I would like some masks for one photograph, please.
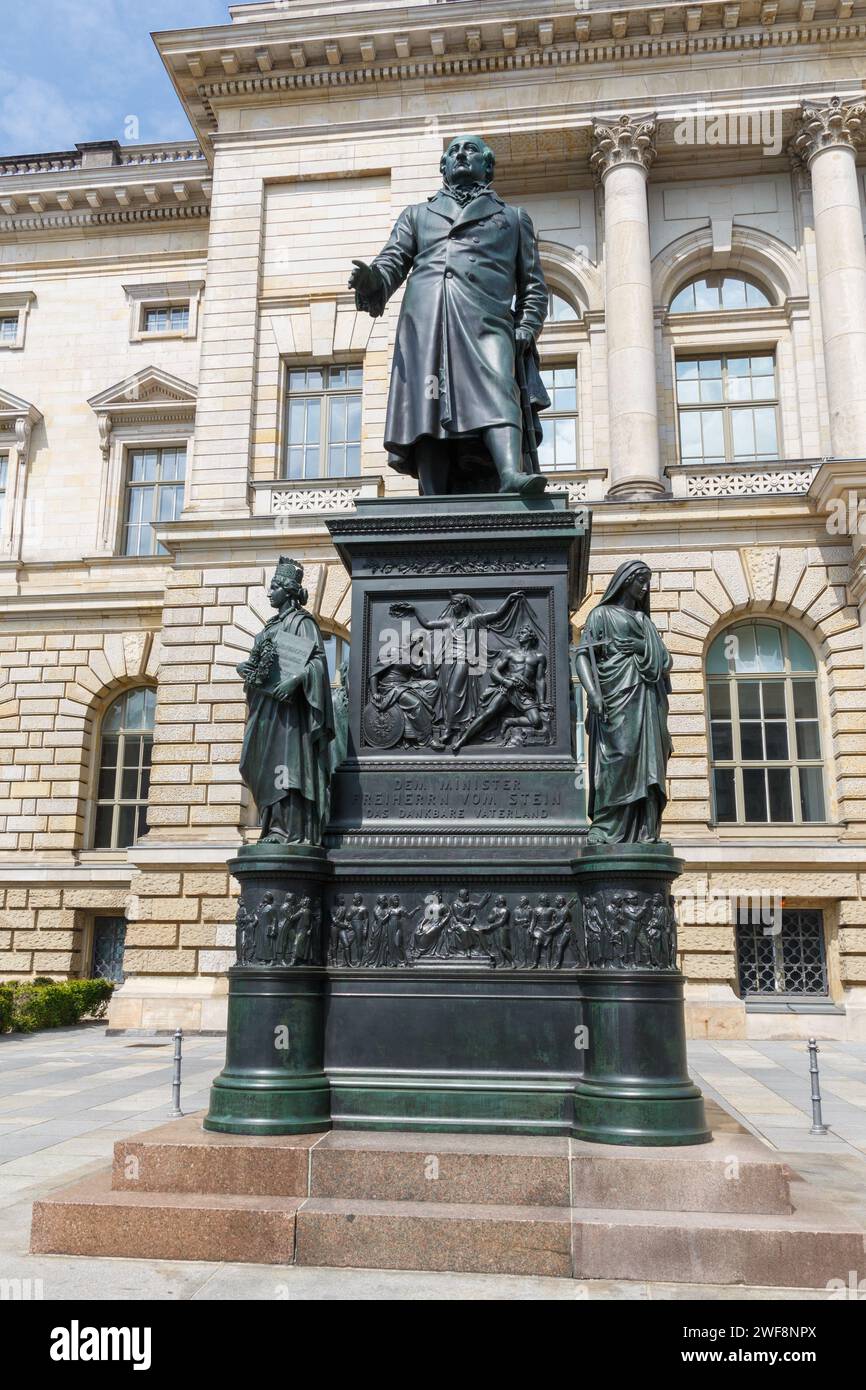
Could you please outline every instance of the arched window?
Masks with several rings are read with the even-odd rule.
[[[754,281],[743,276],[724,273],[706,273],[689,281],[677,291],[670,304],[670,313],[688,313],[727,310],[740,310],[771,306],[771,300],[765,291]]]
[[[579,317],[577,310],[568,300],[553,290],[549,295],[547,323],[576,322]]]
[[[810,647],[794,629],[769,621],[746,621],[727,628],[711,645],[706,659],[715,822],[720,823],[807,823],[826,820],[816,659]]]
[[[124,692],[109,707],[102,721],[93,845],[97,849],[120,849],[128,847],[146,831],[146,809],[149,786],[156,700],[156,691],[151,688],[141,687]]]

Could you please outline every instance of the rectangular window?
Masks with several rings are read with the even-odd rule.
[[[778,459],[778,402],[774,354],[765,352],[746,355],[682,358],[676,360],[676,389],[681,463],[717,464],[773,461]]]
[[[8,486],[8,455],[4,454],[0,454],[0,533],[2,533],[3,523],[5,518],[7,490]]]
[[[361,466],[361,424],[363,369],[355,366],[331,366],[289,370],[286,433],[285,477],[294,481],[324,477],[336,478],[358,476]]]
[[[125,918],[115,918],[96,918],[94,922],[93,939],[90,974],[92,978],[109,980],[122,985],[124,978],[123,963],[127,923]]]
[[[769,911],[765,914],[748,910],[739,913],[736,928],[737,963],[740,992],[743,997],[756,996],[827,996],[828,991],[824,937],[823,914],[817,910],[799,910],[777,909],[775,914]]]
[[[183,508],[186,459],[186,447],[181,446],[155,447],[130,451],[123,553],[130,556],[149,556],[168,553],[156,540],[154,524],[178,519]]]
[[[740,679],[733,681],[710,680],[708,688],[716,822],[811,823],[825,820],[825,808],[816,680]]]
[[[19,318],[16,313],[15,315],[5,315],[0,318],[0,342],[9,343],[17,342],[19,325]]]
[[[188,303],[155,307],[145,307],[143,313],[143,332],[148,333],[179,333],[188,331],[190,318],[190,307]]]
[[[564,365],[553,365],[542,370],[541,376],[551,400],[551,408],[541,413],[541,422],[544,436],[539,449],[539,458],[542,472],[575,471],[578,467],[577,428],[578,421],[577,400],[577,367]]]

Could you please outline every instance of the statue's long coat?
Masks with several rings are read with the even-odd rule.
[[[473,435],[491,425],[522,425],[520,398],[514,371],[514,328],[527,326],[537,337],[546,318],[548,297],[532,223],[525,210],[508,206],[489,188],[463,207],[443,189],[426,202],[406,208],[396,222],[389,241],[373,262],[382,277],[387,300],[409,276],[397,328],[385,432],[390,464],[399,471],[418,475],[413,458],[413,445],[424,434],[440,440]],[[543,409],[550,403],[532,354],[526,358],[531,404]]]

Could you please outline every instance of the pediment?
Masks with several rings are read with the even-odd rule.
[[[88,403],[94,411],[112,413],[133,409],[186,406],[194,411],[197,400],[197,387],[156,367],[147,367],[89,399]]]
[[[24,416],[34,423],[42,418],[41,412],[31,403],[0,387],[0,419],[7,425]]]

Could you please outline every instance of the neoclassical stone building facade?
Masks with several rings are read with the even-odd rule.
[[[680,947],[695,1035],[866,1038],[866,104],[866,0],[774,0],[629,6],[497,0],[282,0],[232,6],[225,26],[157,35],[157,44],[198,141],[161,148],[106,143],[0,161],[0,978],[104,972],[125,977],[110,1017],[115,1028],[221,1028],[235,925],[226,860],[256,829],[237,768],[245,705],[235,669],[266,611],[264,580],[280,552],[299,556],[336,665],[348,633],[349,584],[324,522],[359,494],[406,487],[384,464],[381,437],[399,295],[379,321],[357,314],[346,284],[352,258],[376,254],[401,208],[434,192],[445,139],[459,129],[480,130],[497,152],[496,189],[532,215],[553,300],[539,346],[553,401],[543,453],[552,484],[593,509],[592,595],[574,618],[576,629],[621,559],[640,554],[654,568],[653,615],[675,655],[668,833],[683,858]]]

